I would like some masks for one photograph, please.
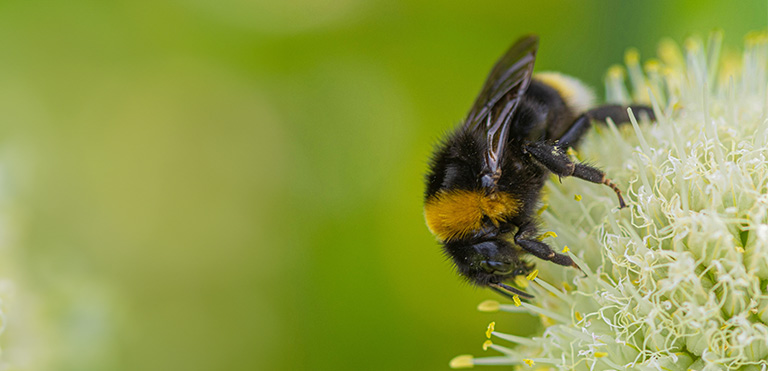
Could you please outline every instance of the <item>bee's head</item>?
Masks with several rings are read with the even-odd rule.
[[[521,259],[518,250],[510,243],[502,239],[495,238],[482,241],[470,243],[458,241],[445,245],[445,250],[455,264],[459,273],[472,283],[479,286],[489,286],[498,290],[498,286],[502,286],[507,290],[524,297],[530,297],[530,295],[503,284],[503,282],[512,280],[517,276],[528,274],[532,268],[532,264],[526,262]]]

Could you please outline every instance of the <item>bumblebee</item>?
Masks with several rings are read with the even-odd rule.
[[[570,176],[610,187],[617,195],[620,208],[626,207],[620,190],[601,170],[586,164],[572,161],[566,153],[567,149],[576,146],[591,126],[592,121],[604,122],[609,117],[617,123],[629,121],[625,106],[611,105],[590,108],[594,97],[590,89],[577,79],[556,73],[532,74],[538,45],[538,36],[528,35],[516,41],[494,66],[464,122],[435,148],[426,178],[424,214],[428,228],[440,241],[445,254],[452,260],[458,272],[472,284],[490,288],[508,297],[533,298],[530,294],[505,283],[532,271],[533,265],[522,258],[527,254],[564,266],[576,266],[569,256],[555,252],[550,246],[538,240],[536,210],[544,184],[551,173],[564,178]],[[653,111],[647,106],[629,106],[636,112],[644,113],[653,120]]]

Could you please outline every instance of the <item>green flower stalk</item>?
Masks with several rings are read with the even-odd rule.
[[[539,270],[522,283],[536,297],[528,303],[501,304],[495,301],[481,302],[479,310],[530,314],[539,318],[544,329],[532,339],[502,333],[489,326],[484,347],[502,354],[488,357],[460,356],[451,361],[452,368],[479,365],[517,365],[520,369],[619,370],[768,370],[768,93],[768,36],[764,33],[748,35],[742,58],[720,58],[721,33],[713,33],[706,42],[691,38],[682,49],[668,40],[659,44],[659,59],[640,64],[637,51],[626,53],[626,68],[612,67],[606,77],[607,101],[616,103],[645,102],[652,105],[657,117],[656,123],[632,116],[631,125],[597,125],[574,157],[598,163],[625,191],[629,207],[618,211],[612,191],[582,181],[566,179],[562,183],[549,182],[542,217],[548,229],[558,232],[545,237],[550,245],[568,252],[583,272],[541,262],[537,264]],[[633,89],[626,89],[625,70]]]

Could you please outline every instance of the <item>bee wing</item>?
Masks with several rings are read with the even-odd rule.
[[[506,52],[496,64],[489,75],[481,91],[468,115],[464,125],[470,130],[485,133],[487,140],[487,146],[485,170],[486,174],[493,174],[497,172],[508,134],[509,125],[523,95],[527,89],[531,79],[538,45],[538,37],[534,35],[529,35],[521,38]]]

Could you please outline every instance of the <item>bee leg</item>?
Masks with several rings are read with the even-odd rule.
[[[618,124],[625,123],[630,121],[627,108],[631,108],[635,116],[647,115],[650,120],[655,120],[655,115],[652,108],[647,106],[639,105],[621,106],[623,105],[604,105],[592,109],[581,115],[572,123],[567,132],[559,138],[557,144],[565,148],[573,147],[577,145],[579,141],[590,128],[592,120],[604,123],[610,117],[614,123]]]
[[[514,238],[516,244],[526,251],[539,258],[545,260],[564,266],[572,266],[578,268],[571,258],[567,255],[555,253],[549,245],[537,240],[527,239],[527,236],[534,234],[536,230],[534,225],[532,223],[528,223],[520,227]]]
[[[647,115],[650,120],[655,120],[655,115],[652,108],[644,105],[632,105],[628,106],[618,105],[602,105],[604,106],[597,107],[590,110],[585,114],[595,121],[605,122],[609,117],[617,124],[630,122],[629,116],[626,108],[631,108],[635,117],[639,118],[643,115]]]
[[[565,177],[572,176],[598,184],[604,184],[614,190],[619,200],[620,208],[626,207],[620,190],[606,175],[603,171],[588,165],[571,161],[563,150],[561,146],[553,146],[543,141],[526,144],[524,147],[526,151],[551,172],[561,177]]]
[[[583,114],[576,119],[572,124],[566,133],[557,141],[557,145],[564,148],[569,148],[577,145],[579,141],[588,130],[591,126],[591,122],[590,117],[585,114]]]

